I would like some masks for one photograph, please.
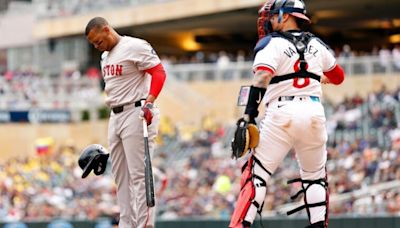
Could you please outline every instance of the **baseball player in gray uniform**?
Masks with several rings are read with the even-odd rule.
[[[143,118],[148,122],[149,146],[151,152],[154,148],[154,140],[156,136],[159,122],[159,110],[153,105],[163,86],[166,76],[164,69],[157,54],[149,43],[144,40],[127,36],[121,36],[112,28],[104,18],[96,17],[89,21],[86,27],[85,34],[89,42],[97,49],[103,52],[101,58],[101,68],[105,83],[106,103],[111,109],[108,128],[108,139],[112,168],[112,172],[116,182],[118,203],[120,210],[119,228],[135,228],[154,227],[154,208],[148,208],[146,204],[144,173],[144,162]]]
[[[238,126],[232,146],[235,158],[243,155],[242,145],[253,145],[251,156],[243,169],[240,194],[229,227],[234,228],[250,227],[254,220],[257,213],[261,213],[268,188],[267,182],[290,150],[294,148],[300,169],[300,177],[287,183],[299,182],[303,188],[293,198],[302,195],[304,201],[303,205],[287,213],[289,214],[305,209],[309,219],[309,228],[326,228],[328,224],[328,196],[326,165],[327,156],[326,147],[327,136],[324,109],[321,103],[322,92],[321,83],[340,84],[344,79],[344,73],[327,46],[318,38],[312,34],[301,30],[299,25],[311,22],[306,14],[304,1],[300,0],[268,0],[259,11],[258,29],[260,38],[255,49],[255,57],[253,65],[254,77],[244,115],[238,122]],[[258,107],[263,97],[266,103],[266,113],[260,124],[259,142],[243,144],[240,142],[247,141],[248,135],[240,134],[242,128],[255,124],[255,119],[258,115]]]

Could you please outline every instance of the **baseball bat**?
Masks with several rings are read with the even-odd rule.
[[[143,127],[144,147],[144,156],[145,176],[145,181],[146,199],[146,203],[148,207],[155,207],[154,188],[153,175],[152,170],[151,159],[149,150],[148,137],[148,132],[147,123],[145,119],[143,119]]]

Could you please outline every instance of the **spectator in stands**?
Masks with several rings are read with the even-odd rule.
[[[371,49],[371,54],[369,55],[374,56],[379,56],[379,47],[377,46],[373,46],[372,51]]]
[[[355,107],[357,107],[361,105],[361,103],[362,105],[364,101],[360,94],[357,92],[352,98],[352,105],[353,103]]]
[[[223,79],[229,79],[232,75],[232,73],[229,69],[230,61],[230,59],[228,55],[225,51],[220,51],[219,54],[216,64],[217,64],[217,68],[219,72]]]
[[[391,52],[385,44],[379,51],[379,56],[380,64],[386,71],[389,66],[391,59]]]
[[[101,75],[99,69],[95,67],[91,66],[93,67],[89,67],[86,71],[86,76],[91,79],[97,79],[97,80],[101,79]]]
[[[353,57],[354,55],[349,44],[344,44],[346,45],[343,45],[342,51],[340,55],[340,57],[346,58]]]
[[[394,63],[395,69],[398,71],[400,71],[400,44],[396,44],[392,51],[392,55]]]
[[[242,63],[246,61],[245,51],[243,50],[239,50],[237,53],[236,58],[236,62],[238,63]]]
[[[194,58],[196,60],[191,62],[193,63],[204,63],[205,61],[205,54],[203,52],[199,51],[195,53]]]
[[[230,63],[230,59],[226,52],[224,51],[220,51],[219,54],[217,61],[217,65],[219,69],[226,69]]]

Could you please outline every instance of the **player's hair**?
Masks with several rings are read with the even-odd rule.
[[[100,27],[108,25],[108,23],[105,18],[99,17],[95,17],[91,19],[86,26],[85,33],[86,37],[88,35],[90,31],[94,28],[100,28]]]

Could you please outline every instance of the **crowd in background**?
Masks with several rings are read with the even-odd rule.
[[[0,166],[0,190],[2,199],[0,201],[0,218],[4,221],[13,221],[22,219],[27,221],[48,220],[55,218],[78,219],[94,219],[103,215],[103,213],[112,213],[115,206],[115,188],[112,179],[110,175],[105,175],[101,177],[93,177],[83,180],[80,178],[81,172],[77,165],[77,149],[72,146],[62,146],[52,153],[48,154],[21,159],[11,159]]]
[[[243,62],[252,60],[252,54],[243,50],[239,50],[236,52],[221,51],[217,52],[204,52],[200,51],[178,56],[174,55],[161,55],[161,59],[163,63],[167,65],[184,64],[193,63],[191,64],[202,63],[208,63],[225,64],[231,62]]]
[[[205,52],[201,51],[193,52],[189,52],[185,54],[177,55],[173,55],[161,54],[160,57],[163,64],[167,69],[171,66],[182,64],[215,64],[220,68],[228,67],[231,64],[243,63],[252,61],[254,57],[254,53],[251,51],[239,50],[233,51],[223,50],[218,52]],[[397,44],[390,48],[388,46],[374,47],[370,50],[366,51],[357,51],[352,49],[350,45],[346,44],[341,47],[336,47],[332,49],[332,53],[338,59],[340,63],[347,63],[351,59],[359,59],[363,57],[376,58],[372,60],[376,62],[378,68],[383,68],[379,70],[384,72],[386,68],[391,68],[396,71],[400,70],[400,44]],[[65,70],[59,76],[73,79],[78,79],[87,77],[93,79],[99,79],[101,77],[98,67],[89,66],[87,69],[80,69],[76,68]],[[3,77],[8,79],[15,75],[17,79],[19,75],[27,76],[32,75],[36,75],[39,73],[29,70],[29,66],[24,67],[27,69],[7,70],[6,65],[7,60],[3,58],[3,62],[0,62],[0,78]]]
[[[374,135],[353,138],[337,138],[329,143],[327,168],[329,175],[329,189],[332,197],[364,190],[368,188],[367,192],[360,196],[352,195],[339,201],[332,200],[330,204],[330,213],[334,215],[341,214],[371,214],[400,215],[400,188],[386,188],[380,190],[374,186],[400,180],[400,137],[398,117],[394,118],[395,107],[399,105],[399,90],[389,91],[384,89],[370,94],[366,99],[356,95],[335,106],[326,103],[329,117],[333,121],[331,134],[344,129],[357,130],[358,126],[345,116],[359,109],[364,109],[362,118],[371,118],[371,128],[383,130],[391,145],[382,144]],[[158,217],[166,219],[189,217],[207,217],[228,219],[232,212],[239,189],[240,168],[244,161],[231,160],[229,144],[232,126],[223,126],[206,117],[197,129],[185,132],[175,126],[166,118],[161,122],[158,149],[152,162],[161,176],[166,188],[158,192]],[[109,168],[104,176],[91,175],[85,179],[81,179],[81,171],[77,164],[77,159],[81,150],[73,145],[64,145],[51,152],[21,159],[12,159],[0,165],[0,220],[10,221],[23,219],[27,221],[42,220],[57,218],[74,219],[92,219],[115,216],[118,212],[116,201],[115,188]],[[288,186],[285,181],[299,176],[294,153],[290,153],[281,166],[268,182],[268,191],[264,206],[264,215],[276,215],[284,212],[275,210],[285,204],[290,203],[290,195],[294,194],[299,186]],[[155,178],[157,183],[160,175],[156,174]],[[175,147],[169,146],[175,141]]]
[[[328,125],[328,132],[336,136],[338,136],[332,133],[354,132],[352,140],[355,140],[354,135],[360,134],[365,137],[368,132],[369,139],[373,146],[381,146],[387,144],[388,140],[382,137],[385,135],[390,137],[390,132],[399,127],[397,122],[399,113],[398,107],[400,96],[400,88],[393,91],[388,91],[384,86],[380,90],[374,93],[370,93],[366,99],[357,94],[350,98],[346,97],[341,104],[334,106],[328,104],[326,110],[330,116],[327,123]]]
[[[65,109],[69,110],[78,109],[84,109],[90,106],[95,107],[103,104],[103,100],[102,93],[98,77],[92,77],[90,71],[88,71],[88,77],[81,78],[74,73],[65,72],[64,76],[57,78],[42,77],[33,71],[27,70],[23,71],[8,71],[4,73],[3,77],[0,77],[0,110],[27,110],[32,108],[53,109]]]
[[[217,63],[229,61],[230,62],[235,62],[252,61],[254,57],[252,51],[237,50],[239,51],[230,51],[208,52],[204,52],[200,51],[178,56],[170,55],[161,55],[163,61],[167,64],[176,64],[199,63]],[[341,47],[332,47],[332,54],[337,58],[341,58],[346,59],[354,57],[361,57],[368,56],[379,57],[379,61],[382,66],[385,66],[393,60],[397,69],[400,69],[400,44],[396,44],[391,47],[386,45],[379,47],[375,46],[370,50],[353,50],[349,44],[345,44]]]
[[[367,110],[361,118],[371,118],[372,120],[370,128],[383,130],[390,143],[387,147],[373,135],[364,138],[360,137],[352,139],[348,138],[338,139],[330,144],[328,148],[328,161],[327,165],[331,195],[344,194],[369,188],[369,193],[359,198],[351,196],[344,200],[336,202],[334,201],[330,203],[331,214],[391,214],[400,215],[400,192],[397,188],[384,190],[377,193],[372,186],[400,179],[400,139],[398,119],[394,118],[392,105],[399,105],[400,90],[388,91],[384,88],[376,93],[370,93],[367,99],[363,99],[357,95],[348,99],[334,107],[328,104],[324,104],[331,110],[330,117],[334,117],[331,124],[332,129],[331,134],[344,129],[357,130],[352,124],[353,119],[346,119],[345,117],[363,106],[367,106]],[[162,199],[163,205],[167,205],[168,210],[159,216],[166,218],[174,218],[184,216],[210,216],[218,218],[228,218],[233,208],[239,188],[240,165],[242,164],[229,159],[229,149],[221,150],[221,145],[213,140],[209,140],[209,145],[200,146],[181,164],[180,169],[168,169],[170,186],[184,187],[182,191],[177,191],[178,188],[167,189]],[[283,212],[275,210],[280,206],[290,202],[290,195],[294,194],[299,190],[287,185],[286,181],[299,176],[296,160],[292,152],[268,182],[268,192],[264,206],[264,214],[274,215]],[[211,134],[211,138],[215,140],[215,136]],[[201,194],[208,191],[210,194]]]
[[[101,78],[100,70],[96,67],[90,67],[83,71],[76,68],[69,68],[62,71],[58,77],[45,77],[27,67],[17,70],[8,70],[4,67],[0,67],[0,109],[8,110],[36,108],[69,109],[89,109],[93,103],[98,107],[103,103],[102,92],[104,84]],[[161,59],[163,64],[171,78],[178,80],[224,80],[247,79],[252,78],[251,64],[249,65],[253,57],[251,52],[246,52],[242,50],[235,52],[221,51],[217,53],[211,52],[197,52],[181,56],[175,56],[161,55]],[[336,49],[332,52],[339,58],[339,63],[343,65],[346,73],[354,75],[359,74],[372,74],[397,71],[400,71],[400,45],[394,46],[392,50],[385,47],[380,49],[374,48],[368,55],[370,59],[362,60],[363,53],[354,52],[349,45],[345,45],[340,49]],[[215,68],[205,67],[197,67],[195,68],[187,64],[200,64],[207,63],[215,64]],[[231,70],[233,66],[235,70]],[[357,57],[352,60],[352,57]]]

